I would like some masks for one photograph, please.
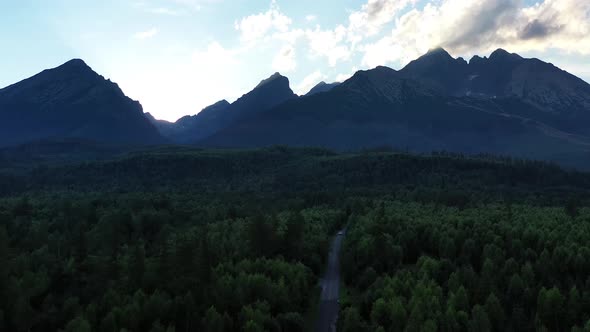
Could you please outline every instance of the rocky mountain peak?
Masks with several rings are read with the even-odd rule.
[[[278,72],[275,73],[269,77],[261,81],[255,88],[255,89],[260,88],[266,85],[268,85],[272,83],[282,82],[286,82],[288,84],[289,82],[288,78],[282,75]]]
[[[509,53],[509,52],[505,50],[500,48],[491,53],[490,57],[489,58],[490,61],[519,61],[524,59],[519,55],[514,53]]]

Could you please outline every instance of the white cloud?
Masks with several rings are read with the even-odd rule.
[[[295,48],[290,45],[285,45],[279,52],[275,57],[272,63],[272,68],[277,71],[285,73],[294,71],[296,67]]]
[[[334,67],[338,62],[350,59],[351,55],[351,50],[344,42],[347,32],[346,28],[341,25],[332,30],[323,30],[318,26],[313,30],[306,30],[306,36],[309,42],[309,48],[311,55],[315,57],[320,56],[326,57],[330,66]]]
[[[361,62],[363,66],[371,67],[375,67],[380,65],[384,65],[401,59],[404,57],[404,50],[387,36],[374,43],[365,45],[360,48],[364,53],[364,55]]]
[[[272,35],[272,39],[280,41],[288,44],[293,45],[302,37],[305,36],[305,31],[301,29],[294,29],[282,32],[277,32]]]
[[[263,13],[248,16],[234,23],[235,28],[240,32],[240,37],[241,41],[247,44],[254,44],[263,40],[268,37],[271,32],[275,31],[284,33],[288,31],[291,24],[292,20],[281,12],[275,1],[273,1],[269,10]]]
[[[222,69],[226,65],[235,65],[239,63],[238,51],[224,48],[222,45],[215,41],[210,43],[205,51],[197,51],[192,54],[192,62],[200,68],[208,72],[215,72],[219,69]]]
[[[151,38],[158,34],[159,30],[156,28],[151,28],[151,29],[137,33],[133,36],[137,39],[143,40]]]
[[[312,14],[305,16],[305,20],[308,22],[312,22],[317,20],[317,16]]]
[[[306,94],[308,92],[316,85],[321,81],[327,78],[327,76],[323,74],[323,73],[319,71],[316,71],[306,76],[295,88],[295,92],[300,95]]]
[[[416,0],[368,0],[366,4],[362,6],[362,10],[354,12],[349,16],[350,30],[362,31],[364,34],[371,35],[378,33],[382,26],[393,21],[399,12],[407,7],[407,6],[416,2]]]

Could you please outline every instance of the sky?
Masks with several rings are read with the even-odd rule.
[[[222,99],[232,102],[255,87],[259,81],[278,71],[289,78],[292,89],[302,95],[320,81],[344,81],[356,71],[383,65],[398,69],[434,47],[443,47],[453,56],[469,59],[474,55],[486,56],[498,48],[548,61],[590,83],[590,1],[586,0],[100,0],[20,0],[0,2],[0,87],[4,87],[75,58],[81,58],[98,73],[117,83],[129,97],[140,101],[146,111],[161,119],[173,121],[185,115],[197,114],[202,108]]]

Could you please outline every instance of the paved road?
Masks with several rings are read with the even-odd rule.
[[[337,234],[332,243],[328,260],[327,268],[324,277],[320,282],[322,289],[319,307],[319,312],[315,327],[315,332],[332,332],[336,331],[336,323],[338,319],[339,305],[338,301],[339,295],[340,280],[339,261],[339,257],[342,241],[345,234],[345,229]]]

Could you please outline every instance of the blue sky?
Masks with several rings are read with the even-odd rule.
[[[173,120],[187,114],[194,114],[204,107],[221,99],[234,100],[254,87],[259,81],[277,71],[288,77],[296,93],[304,93],[321,80],[330,81],[344,80],[357,70],[383,65],[398,69],[430,48],[443,45],[452,55],[468,59],[475,54],[487,55],[499,46],[527,57],[537,57],[554,64],[590,82],[590,1],[582,0],[335,0],[129,0],[20,0],[0,2],[0,60],[0,88],[14,83],[47,68],[55,67],[72,58],[82,58],[97,72],[118,83],[127,95],[141,102],[145,110],[162,119]]]

